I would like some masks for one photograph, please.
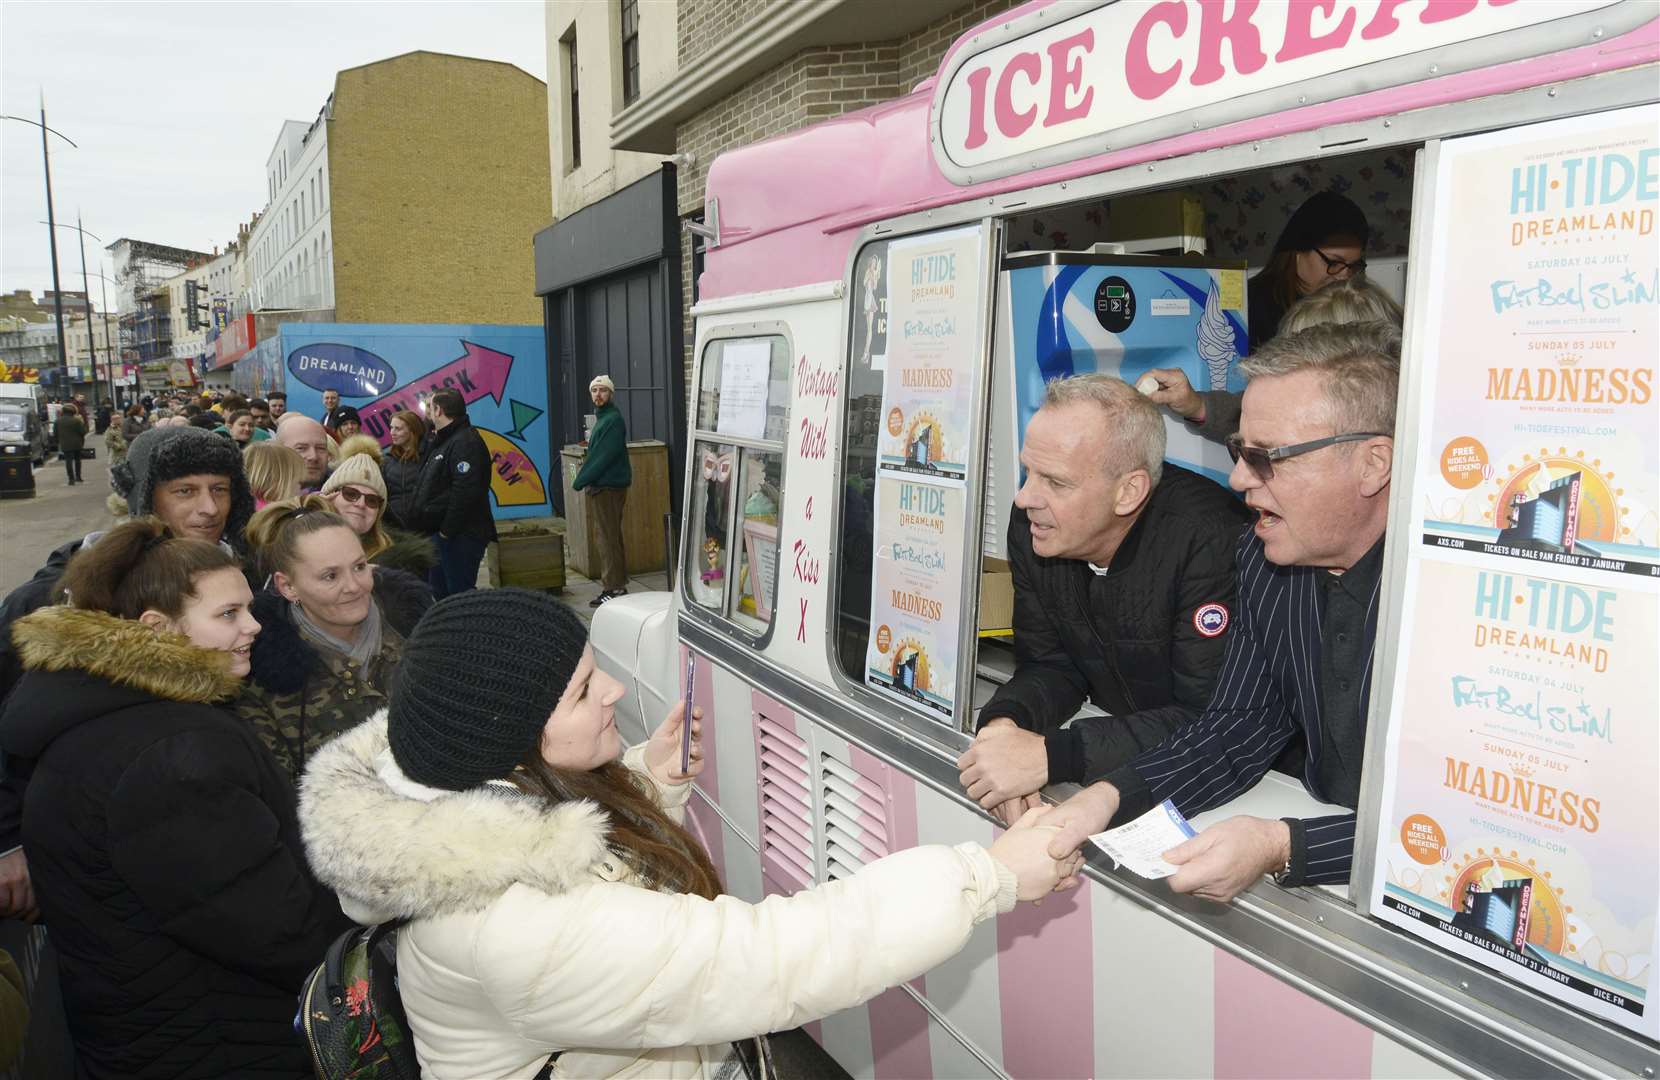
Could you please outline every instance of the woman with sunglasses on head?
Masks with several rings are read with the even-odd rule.
[[[250,591],[234,554],[204,540],[176,538],[154,518],[140,518],[111,530],[71,559],[62,580],[62,601],[18,619],[11,630],[25,670],[0,715],[0,744],[9,764],[32,763],[21,826],[36,900],[57,952],[65,1009],[81,1075],[98,1080],[295,1077],[307,1072],[307,1057],[292,1031],[295,988],[346,923],[337,902],[307,871],[290,783],[247,727],[219,706],[238,693],[261,627],[249,613]]]
[[[563,603],[524,589],[488,589],[455,594],[436,604],[414,633],[387,711],[321,750],[303,782],[301,800],[308,857],[354,915],[370,923],[407,917],[396,941],[398,982],[422,1076],[432,1080],[484,1080],[491,1077],[740,1078],[754,1038],[852,1007],[945,961],[965,946],[975,926],[1070,881],[1077,860],[1050,860],[1046,845],[1059,835],[1030,814],[989,844],[924,845],[873,860],[852,876],[753,904],[725,893],[715,865],[684,823],[691,782],[706,767],[699,734],[707,719],[677,702],[649,738],[624,752],[614,714],[626,688],[595,665],[586,625]]]
[[[292,779],[297,780],[314,750],[384,708],[394,672],[402,659],[404,641],[433,599],[424,581],[409,573],[370,565],[357,529],[322,496],[312,495],[295,502],[271,504],[254,516],[245,533],[268,583],[251,605],[264,630],[251,655],[252,674],[237,704],[237,712],[249,722]]]

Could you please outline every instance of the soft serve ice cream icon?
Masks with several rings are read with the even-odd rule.
[[[1202,315],[1198,323],[1196,334],[1197,352],[1206,365],[1209,381],[1208,390],[1225,390],[1229,368],[1237,356],[1233,329],[1221,307],[1217,284],[1211,281]]]

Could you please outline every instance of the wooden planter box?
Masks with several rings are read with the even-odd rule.
[[[561,531],[521,536],[502,534],[498,541],[500,585],[542,590],[562,590],[566,583],[564,535]]]

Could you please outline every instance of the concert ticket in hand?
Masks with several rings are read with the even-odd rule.
[[[1163,859],[1162,854],[1196,835],[1194,829],[1170,801],[1166,800],[1138,818],[1122,826],[1091,836],[1090,840],[1110,857],[1114,863],[1148,879],[1160,879],[1173,875],[1179,869]]]

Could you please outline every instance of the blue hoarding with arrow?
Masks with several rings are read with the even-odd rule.
[[[461,392],[471,421],[486,442],[494,463],[491,487],[495,517],[501,520],[552,514],[548,486],[558,481],[547,422],[548,391],[543,328],[534,326],[292,323],[281,326],[279,348],[289,409],[321,419],[323,391],[337,390],[343,404],[358,408],[364,431],[389,445],[391,416],[402,410],[428,416],[427,398],[446,387]]]

